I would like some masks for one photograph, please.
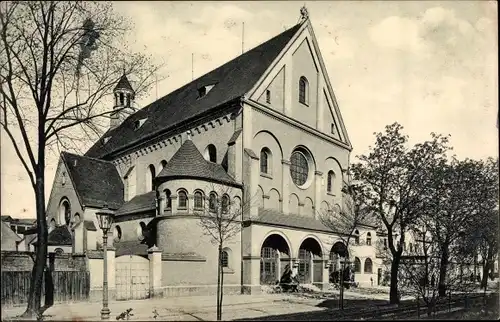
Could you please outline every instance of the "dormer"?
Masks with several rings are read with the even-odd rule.
[[[207,95],[211,89],[216,85],[214,84],[210,84],[212,85],[206,85],[199,88],[198,89],[198,99],[200,99]]]

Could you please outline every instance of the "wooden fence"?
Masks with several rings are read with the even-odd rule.
[[[89,272],[81,271],[52,271],[53,287],[53,298],[54,302],[62,302],[87,301],[89,296],[90,284]],[[1,297],[2,305],[17,305],[27,303],[28,299],[31,280],[31,271],[1,271]],[[42,287],[42,307],[44,304],[46,282],[45,278]]]

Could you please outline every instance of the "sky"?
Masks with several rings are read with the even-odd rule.
[[[479,159],[498,155],[498,139],[497,116],[498,111],[497,6],[494,1],[314,1],[182,2],[161,2],[135,1],[131,2],[115,2],[116,13],[127,17],[133,24],[133,31],[127,39],[132,49],[150,54],[156,63],[162,64],[157,85],[137,103],[141,107],[170,92],[241,54],[242,50],[250,49],[298,23],[301,8],[305,3],[353,148],[350,162],[356,162],[356,155],[367,153],[374,142],[374,132],[383,131],[385,126],[396,121],[403,125],[411,144],[427,140],[432,132],[450,135],[454,153],[459,159],[470,158]],[[2,133],[1,178],[1,214],[22,218],[35,217],[34,194],[28,178],[16,157],[13,149]],[[48,155],[46,174],[46,199],[48,200],[59,156]]]

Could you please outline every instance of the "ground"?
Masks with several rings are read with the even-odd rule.
[[[251,295],[228,295],[224,296],[223,320],[331,320],[333,312],[339,308],[338,291],[319,292],[313,288],[305,288],[299,293],[290,293]],[[115,320],[118,315],[131,307],[133,316],[129,320],[156,320],[165,321],[196,321],[215,320],[216,314],[215,304],[216,300],[215,296],[197,296],[195,297],[184,297],[127,301],[116,301],[110,302],[111,320]],[[101,302],[86,303],[57,304],[46,311],[44,320],[72,321],[79,321],[100,320]],[[388,304],[388,288],[375,288],[367,292],[364,288],[345,291],[344,309],[374,307]],[[2,308],[2,321],[7,321],[13,319],[24,311],[24,307]],[[408,296],[403,301],[412,300]]]

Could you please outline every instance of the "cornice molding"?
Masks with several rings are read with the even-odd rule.
[[[249,99],[244,99],[243,102],[254,108],[256,111],[266,115],[288,125],[290,125],[312,136],[320,138],[339,147],[347,150],[352,152],[352,148],[346,144],[315,129],[284,114],[260,103]]]

